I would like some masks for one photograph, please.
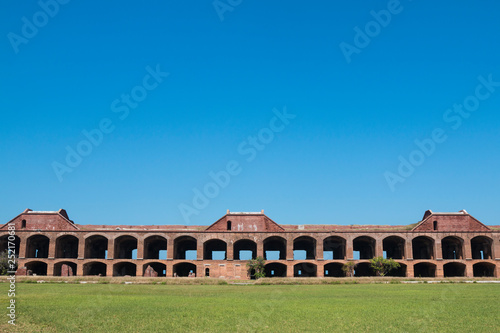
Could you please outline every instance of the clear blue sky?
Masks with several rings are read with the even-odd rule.
[[[425,210],[454,211],[465,209],[486,224],[500,224],[500,153],[500,86],[483,87],[477,77],[500,83],[500,4],[496,1],[401,1],[397,7],[389,1],[242,1],[219,15],[212,1],[183,1],[75,1],[47,7],[48,15],[36,1],[3,1],[0,6],[1,119],[0,124],[1,189],[0,218],[5,223],[28,207],[35,210],[66,209],[72,219],[81,224],[183,224],[210,225],[227,211],[264,211],[280,224],[407,224],[419,221]],[[209,173],[223,171],[232,160],[239,172],[186,219],[179,207],[193,207],[194,188],[201,190],[212,181]],[[103,119],[111,128],[75,168],[66,165],[67,149],[87,148],[83,132],[98,129]],[[411,153],[418,166],[389,187],[387,172],[398,176],[399,156],[409,160]],[[429,156],[417,151],[415,140],[427,140],[440,128],[447,139],[436,144]],[[475,111],[466,117],[447,110],[467,101]],[[390,22],[377,23],[370,11],[386,10],[390,6]],[[272,118],[284,109],[296,117],[283,126]],[[260,133],[267,143],[253,149],[248,138]],[[121,97],[134,92],[141,101],[127,105]],[[72,169],[57,177],[53,163]],[[150,71],[159,70],[158,82],[148,76]],[[345,46],[357,47],[356,51],[346,57]],[[271,122],[280,128],[279,133],[268,130]],[[358,32],[368,29],[370,36],[357,36]]]

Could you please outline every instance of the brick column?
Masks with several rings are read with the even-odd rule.
[[[287,267],[287,277],[293,277],[294,275],[294,268],[292,263],[286,263]]]
[[[492,251],[493,251],[492,255],[492,259],[500,260],[500,240],[499,238],[493,239]],[[500,275],[497,275],[497,277],[500,277]]]
[[[78,276],[82,276],[84,275],[83,268],[83,262],[82,264],[81,262],[77,264],[77,267],[76,272],[73,273]]]
[[[77,258],[79,259],[83,259],[85,254],[85,240],[83,236],[82,236],[77,239],[79,240],[78,247],[78,253]]]
[[[321,277],[320,278],[324,277],[324,263],[321,263],[317,265],[317,277]]]
[[[26,256],[27,238],[19,236],[20,241],[19,252],[19,258],[22,259],[26,257]]]
[[[383,257],[383,242],[380,238],[380,240],[376,239],[375,248],[375,257]]]
[[[319,239],[320,240],[316,239],[316,260],[324,260],[323,245],[323,240]]]
[[[442,248],[441,239],[437,240],[436,238],[435,242],[434,257],[435,260],[442,260]]]
[[[138,277],[142,277],[143,275],[143,264],[142,260],[140,261],[135,262],[136,266],[136,276]]]
[[[474,276],[473,271],[473,263],[471,262],[466,262],[465,265],[466,263],[465,276],[468,277],[472,277]]]
[[[112,277],[113,275],[113,265],[114,261],[110,261],[112,260],[108,261],[106,268],[106,276],[108,277]]]
[[[405,259],[410,260],[414,259],[413,258],[412,245],[412,241],[411,239],[407,239],[405,242]]]
[[[437,262],[436,265],[436,277],[441,278],[445,277],[444,276],[443,262]]]
[[[144,257],[144,239],[142,236],[141,238],[137,238],[137,258],[138,260],[142,260]],[[142,277],[142,274],[141,275]]]
[[[230,261],[234,259],[234,246],[233,242],[229,242],[227,243],[226,260],[230,260]]]
[[[107,259],[114,259],[114,238],[110,238],[109,240],[108,238]]]
[[[49,237],[49,241],[48,258],[50,259],[54,259],[55,257],[56,244],[56,240],[54,239],[50,239]]]
[[[173,260],[174,256],[174,241],[173,239],[169,239],[168,241],[167,239],[167,260]]]
[[[263,242],[264,241],[260,240],[256,242],[256,250],[257,256],[262,256],[260,257],[265,258],[264,247]]]
[[[293,260],[293,238],[291,239],[287,239],[286,248],[286,260]],[[292,271],[293,273],[293,270]]]
[[[47,265],[47,276],[54,276],[54,265],[53,261],[49,261]]]
[[[353,239],[350,237],[346,239],[346,260],[353,260]]]
[[[172,277],[173,275],[173,263],[171,261],[167,261],[169,262],[166,262],[166,277]]]
[[[472,254],[471,243],[470,239],[466,238],[465,237],[463,246],[464,254],[464,258],[462,259],[471,260],[472,260]]]
[[[407,267],[406,272],[406,277],[414,277],[414,267],[413,263],[409,262],[406,263]]]
[[[197,240],[197,260],[203,260],[204,255],[203,246],[203,242],[202,242],[199,240]]]

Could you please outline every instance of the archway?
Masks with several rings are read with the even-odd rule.
[[[443,238],[441,242],[442,246],[442,258],[446,260],[447,259],[455,260],[459,259],[463,259],[463,240],[460,238],[453,236],[449,236],[444,238]]]
[[[480,259],[484,260],[489,259],[493,259],[492,250],[492,246],[493,242],[491,238],[484,236],[478,236],[471,239],[472,260],[473,259]]]
[[[324,265],[324,276],[327,277],[344,277],[345,275],[344,271],[342,270],[343,264],[341,263],[331,263]]]
[[[403,238],[396,236],[390,236],[383,239],[383,250],[385,253],[385,257],[387,258],[398,259],[404,259],[405,241]]]
[[[219,239],[212,239],[207,241],[203,244],[204,253],[203,258],[205,260],[226,260],[227,256],[227,243]]]
[[[287,275],[287,267],[285,264],[277,263],[270,263],[265,265],[265,276],[268,277],[286,277]]]
[[[108,242],[107,238],[101,235],[93,235],[85,239],[85,246],[84,257],[91,259],[107,259]]]
[[[167,260],[167,239],[164,237],[155,235],[149,237],[144,240],[144,259],[162,259]]]
[[[187,277],[191,274],[195,274],[193,275],[196,276],[196,265],[189,263],[183,262],[185,263],[179,263],[174,265],[173,268],[173,275],[179,277]]]
[[[344,238],[336,236],[332,236],[324,239],[323,242],[323,260],[344,260],[346,255],[346,241]]]
[[[174,241],[174,259],[180,259],[184,260],[189,258],[190,259],[197,260],[197,240],[190,236],[179,236]]]
[[[414,277],[435,277],[436,275],[436,265],[431,263],[426,262],[422,262],[414,265]]]
[[[317,266],[314,264],[305,262],[303,263],[299,263],[295,265],[294,266],[294,277],[316,277],[317,275]]]
[[[107,266],[106,264],[99,262],[90,262],[83,265],[83,275],[86,276],[106,276]]]
[[[376,243],[374,238],[367,236],[362,236],[355,238],[353,241],[353,248],[354,252],[358,252],[359,256],[359,259],[371,259],[374,257],[375,253],[375,245]],[[354,254],[356,258],[356,253],[354,253]]]
[[[444,265],[443,264],[444,277],[461,277],[465,276],[465,273],[466,265],[461,263],[456,262],[452,262]]]
[[[434,259],[434,240],[428,237],[424,236],[418,236],[412,240],[413,255],[413,259],[417,260],[420,259]]]
[[[137,270],[136,264],[129,262],[121,262],[113,265],[113,276],[136,276]]]
[[[265,239],[263,243],[264,251],[264,255],[266,260],[286,260],[286,239],[278,236],[272,236]]]
[[[485,262],[481,262],[473,265],[473,273],[474,277],[495,277],[495,273],[496,267],[494,264]]]
[[[294,260],[311,260],[315,259],[316,255],[316,241],[314,238],[307,236],[302,236],[294,239],[293,246]]]
[[[49,242],[50,244],[49,238],[43,235],[35,235],[27,238],[27,243],[26,258],[48,258]]]
[[[235,260],[249,260],[253,259],[257,257],[257,245],[254,241],[247,239],[242,239],[235,242],[233,247],[234,259]]]
[[[70,235],[64,235],[56,239],[56,246],[55,257],[58,258],[74,258],[74,259],[78,258],[78,251],[79,241],[77,237]]]
[[[114,259],[137,259],[136,255],[137,249],[137,243],[138,243],[136,238],[132,236],[124,235],[126,236],[121,236],[115,239],[114,244],[115,244],[114,249]]]
[[[64,261],[66,262],[59,262],[54,265],[54,276],[76,276],[77,274],[77,264],[72,262],[68,262]]]

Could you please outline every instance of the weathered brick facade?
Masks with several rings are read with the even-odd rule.
[[[373,256],[384,256],[393,258],[401,264],[401,268],[392,274],[398,276],[416,277],[475,276],[500,276],[500,228],[496,226],[487,227],[464,211],[456,213],[435,213],[427,211],[422,220],[414,226],[397,226],[279,225],[263,213],[237,213],[229,212],[210,226],[153,226],[79,225],[71,221],[64,210],[53,212],[37,212],[28,209],[0,228],[0,247],[2,252],[13,239],[7,226],[15,226],[15,241],[19,267],[18,274],[28,274],[70,276],[100,275],[105,276],[189,276],[237,279],[249,279],[245,260],[251,257],[262,256],[266,258],[266,276],[308,277],[343,276],[341,268],[345,262],[354,260],[357,264],[356,276],[372,275],[368,262]]]

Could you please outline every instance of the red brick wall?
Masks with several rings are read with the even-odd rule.
[[[488,231],[489,229],[477,221],[469,215],[431,215],[420,225],[414,231],[434,231],[434,221],[437,221],[437,231],[454,231],[458,232],[463,231]]]

